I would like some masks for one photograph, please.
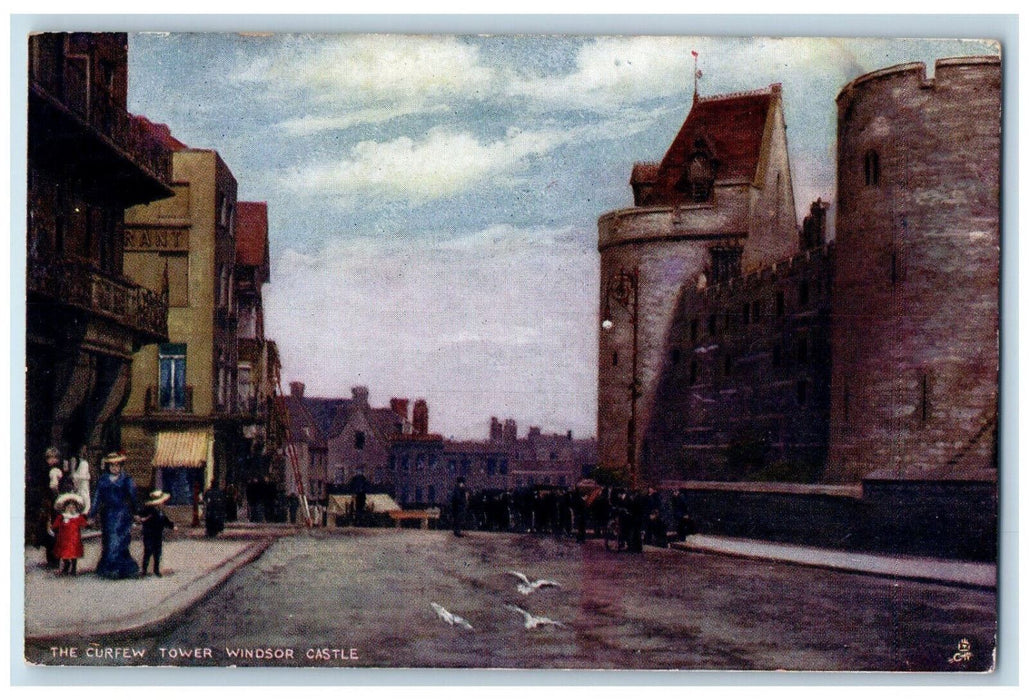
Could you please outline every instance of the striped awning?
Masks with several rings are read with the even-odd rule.
[[[156,450],[152,463],[154,467],[177,467],[190,468],[205,467],[214,435],[210,429],[205,430],[175,431],[163,431],[158,433]]]

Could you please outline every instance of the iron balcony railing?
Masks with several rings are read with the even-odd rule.
[[[46,261],[29,258],[27,266],[27,291],[75,308],[101,316],[146,335],[149,342],[166,340],[168,336],[167,326],[168,304],[164,295],[134,284],[125,279],[102,273],[86,263],[67,260]]]
[[[37,71],[32,75],[33,86],[39,89],[108,139],[149,174],[167,185],[170,181],[172,152],[138,120],[133,119],[130,113],[100,84],[90,82],[86,66],[86,58],[66,57],[63,69],[51,72]]]

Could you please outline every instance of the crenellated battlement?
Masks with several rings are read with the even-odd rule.
[[[968,56],[938,59],[935,63],[934,78],[927,78],[926,64],[922,62],[915,62],[900,64],[871,72],[858,77],[843,87],[837,97],[838,105],[856,93],[859,88],[870,89],[874,84],[887,82],[892,83],[910,81],[917,85],[919,89],[932,89],[945,85],[952,75],[960,71],[965,72],[968,68],[982,67],[984,79],[988,72],[999,70],[1001,63],[1000,56]]]

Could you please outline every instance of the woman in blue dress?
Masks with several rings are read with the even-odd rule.
[[[99,519],[102,531],[102,547],[100,560],[96,568],[97,575],[111,579],[127,578],[137,576],[139,572],[138,563],[130,556],[131,529],[135,512],[135,485],[131,478],[121,470],[126,457],[119,453],[112,453],[103,459],[107,469],[99,478],[91,509]]]

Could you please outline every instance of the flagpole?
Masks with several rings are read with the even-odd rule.
[[[699,81],[700,73],[698,69],[698,58],[699,54],[696,50],[692,50],[691,53],[694,59],[694,92],[693,99],[695,103],[699,97]]]

